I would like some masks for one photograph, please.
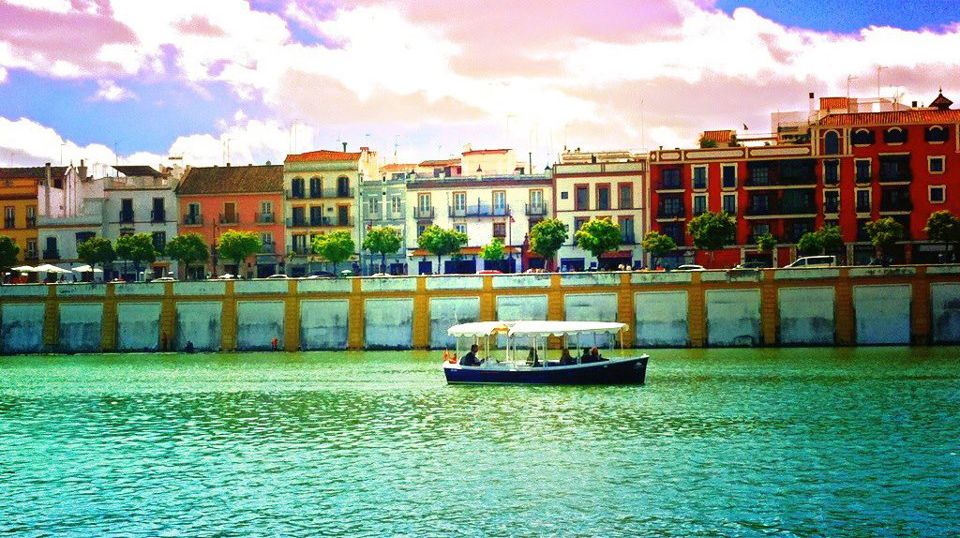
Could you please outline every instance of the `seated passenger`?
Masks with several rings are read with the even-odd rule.
[[[562,351],[560,358],[559,365],[565,365],[576,364],[576,360],[569,354],[569,349],[565,347]]]
[[[595,346],[590,349],[590,362],[599,362],[603,360],[599,352],[598,347]]]
[[[542,366],[541,365],[538,360],[538,355],[535,348],[530,348],[528,356],[527,364],[536,367]]]
[[[474,344],[470,347],[470,351],[463,356],[460,360],[460,365],[465,366],[481,366],[482,361],[477,358],[476,354],[478,350],[478,345]]]

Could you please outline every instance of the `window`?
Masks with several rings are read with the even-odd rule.
[[[839,142],[839,136],[837,132],[833,131],[830,131],[825,134],[824,141],[824,153],[828,155],[835,155],[840,153]]]
[[[748,213],[753,214],[767,214],[770,212],[769,203],[769,194],[753,194],[750,199]]]
[[[493,237],[504,239],[506,235],[506,223],[502,222],[494,222],[493,225]]]
[[[237,207],[235,202],[225,202],[223,214],[221,220],[222,223],[238,223],[239,221],[237,211]]]
[[[424,232],[427,227],[427,225],[422,223],[418,223],[417,226],[417,238],[419,238]]]
[[[353,197],[350,191],[349,182],[349,178],[341,176],[337,178],[337,196],[342,198],[345,197]]]
[[[36,206],[28,206],[26,209],[26,224],[27,228],[36,228]]]
[[[726,212],[731,215],[736,215],[737,212],[736,195],[732,194],[724,194],[722,197],[722,209]]]
[[[589,210],[589,190],[587,186],[583,185],[579,185],[575,187],[575,210]]]
[[[298,177],[292,179],[291,184],[291,198],[304,198],[304,180]]]
[[[621,232],[621,242],[625,244],[631,244],[635,243],[635,236],[634,221],[633,217],[620,217],[618,222]]]
[[[321,178],[317,177],[311,177],[310,180],[310,198],[322,198],[322,182]]]
[[[678,196],[666,196],[661,199],[660,204],[660,209],[657,216],[668,218],[683,216],[684,210],[681,198]]]
[[[428,210],[432,207],[431,200],[431,195],[422,193],[418,195],[418,207],[422,210]]]
[[[400,215],[402,208],[402,199],[400,195],[391,195],[390,201],[391,211],[393,215]]]
[[[25,257],[32,259],[37,257],[37,241],[34,239],[28,239],[26,243],[26,252]]]
[[[939,143],[944,142],[948,140],[948,136],[949,130],[941,126],[932,126],[926,130],[925,134],[925,138],[927,142],[934,143]]]
[[[610,210],[610,189],[609,185],[597,185],[596,189],[597,203],[597,210]]]
[[[572,238],[575,244],[575,234],[589,219],[585,217],[579,217],[574,219],[574,224],[572,232],[573,232]]]
[[[566,191],[562,191],[560,194],[560,198],[563,200],[567,200],[568,198],[568,192]]]
[[[824,162],[824,183],[828,185],[837,185],[839,182],[839,160],[828,160]]]
[[[151,222],[157,223],[161,223],[166,220],[164,198],[153,198],[152,201]]]
[[[154,249],[159,252],[163,252],[165,248],[166,242],[166,236],[165,232],[161,231],[156,231],[152,233],[152,241]]]
[[[737,166],[734,164],[730,165],[721,165],[722,177],[722,189],[732,189],[737,187]]]
[[[881,156],[879,160],[880,172],[879,176],[880,181],[909,181],[911,177],[910,170],[910,159],[909,155],[897,155],[895,156]]]
[[[827,213],[839,213],[839,205],[840,195],[839,191],[833,190],[824,191],[824,211]]]
[[[755,241],[757,237],[770,233],[770,227],[768,223],[757,223],[752,226],[752,239]]]
[[[693,189],[698,190],[705,190],[707,187],[707,166],[695,166],[692,168],[693,182]]]
[[[303,234],[292,235],[293,251],[298,254],[306,254],[308,250],[307,247],[307,236]]]
[[[929,186],[929,201],[932,203],[945,203],[945,186],[939,185],[937,186]]]
[[[269,215],[273,213],[272,208],[272,201],[261,201],[260,208],[261,214],[265,215]]]
[[[681,172],[679,168],[670,168],[662,170],[660,189],[678,189],[682,188],[681,183]]]
[[[133,200],[129,198],[121,199],[121,209],[119,218],[119,222],[124,223],[133,223],[134,219]]]
[[[855,162],[855,177],[857,183],[866,183],[871,181],[871,159],[857,159]]]
[[[292,210],[292,226],[305,226],[306,224],[305,207],[293,207]]]
[[[633,185],[630,183],[620,183],[618,186],[618,209],[633,209]]]
[[[945,170],[945,157],[941,156],[934,156],[932,157],[928,157],[928,170],[930,173],[939,174],[943,173]]]
[[[853,133],[851,137],[851,141],[853,145],[861,146],[874,144],[875,140],[875,136],[872,130],[866,129],[859,129]]]
[[[673,239],[676,245],[681,246],[685,244],[684,228],[682,223],[675,222],[673,223],[664,223],[661,228],[663,234]]]
[[[870,212],[870,191],[866,189],[858,189],[856,192],[856,211],[859,213]]]
[[[888,144],[901,144],[907,142],[907,131],[901,128],[897,127],[893,127],[888,129],[884,133],[884,142]]]
[[[789,236],[787,241],[794,243],[798,241],[800,237],[809,232],[812,232],[814,227],[812,222],[806,221],[793,221],[789,223],[788,232]]]
[[[272,251],[272,246],[274,242],[272,232],[261,232],[260,235],[261,240],[264,244],[266,248],[269,245]]]
[[[310,220],[309,224],[312,226],[319,226],[323,225],[323,221],[322,206],[312,206],[309,208]]]
[[[77,232],[75,235],[75,245],[79,245],[96,236],[96,232],[91,232]]]
[[[769,185],[769,164],[750,163],[749,167],[750,179],[750,184],[756,186],[762,186]]]
[[[15,228],[15,206],[6,206],[4,209],[4,228]]]
[[[455,231],[466,234],[466,224],[464,223],[455,223],[453,227],[454,227]]]
[[[454,192],[453,194],[454,210],[455,214],[461,215],[465,215],[466,209],[466,192]]]
[[[495,215],[506,215],[506,198],[505,191],[493,191],[493,210]]]
[[[699,215],[707,211],[707,195],[696,195],[693,199],[693,215]]]

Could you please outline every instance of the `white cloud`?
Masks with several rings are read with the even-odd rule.
[[[112,80],[100,80],[98,83],[98,90],[94,96],[94,100],[99,100],[111,102],[117,102],[133,98],[136,96],[131,91],[119,86]]]

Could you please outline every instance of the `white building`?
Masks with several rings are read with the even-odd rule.
[[[155,250],[162,252],[168,240],[176,236],[177,232],[179,210],[175,192],[177,177],[166,171],[160,172],[148,166],[118,166],[113,167],[117,173],[116,177],[104,178],[103,236],[113,242],[122,235],[149,233],[152,237]],[[177,274],[176,261],[159,255],[157,260],[146,269],[143,278],[151,278],[169,274]],[[125,274],[125,279],[134,279],[133,266],[120,261],[116,268]]]
[[[534,224],[549,216],[549,201],[553,194],[551,177],[546,174],[527,174],[515,173],[516,165],[512,150],[470,150],[464,153],[464,170],[476,163],[468,158],[472,154],[492,158],[476,166],[481,171],[452,177],[421,177],[407,182],[407,225],[406,244],[410,265],[409,274],[450,273],[474,273],[485,268],[511,272],[523,271],[530,264],[541,267],[543,263],[524,249],[529,231]],[[431,224],[467,233],[468,242],[458,255],[442,258],[443,270],[438,272],[437,257],[419,248],[418,237]],[[479,257],[480,249],[495,238],[501,239],[507,248],[507,258],[499,263],[486,263]]]
[[[647,160],[645,156],[633,154],[625,151],[583,152],[578,150],[563,152],[560,163],[553,168],[554,190],[554,203],[556,218],[568,226],[570,231],[569,240],[558,252],[560,270],[575,271],[599,267],[636,266],[644,260],[640,243],[645,232],[646,182]],[[609,218],[621,227],[621,248],[604,255],[602,260],[596,259],[591,253],[576,246],[573,236],[579,227],[593,218]]]
[[[38,187],[38,215],[37,219],[38,241],[42,263],[51,264],[66,269],[71,269],[84,263],[77,256],[77,245],[88,239],[102,234],[103,181],[88,177],[86,164],[82,160],[79,167],[69,166],[62,176],[42,181]],[[81,275],[75,273],[61,277],[62,280],[80,280]]]

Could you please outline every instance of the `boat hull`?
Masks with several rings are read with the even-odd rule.
[[[623,385],[644,383],[648,356],[644,355],[639,357],[568,366],[529,367],[511,368],[467,367],[456,365],[444,365],[444,373],[449,384],[542,384],[569,385]]]

